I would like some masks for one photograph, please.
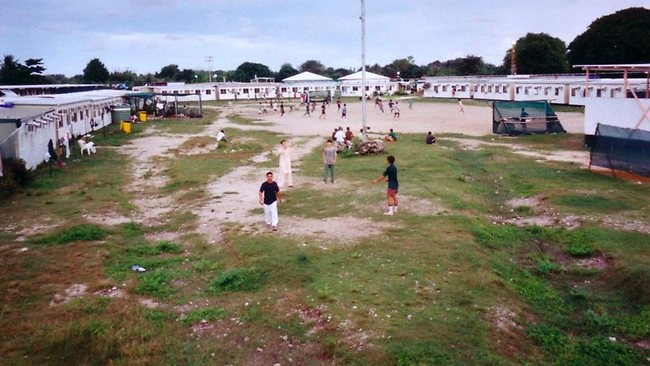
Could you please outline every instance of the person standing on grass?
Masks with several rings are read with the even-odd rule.
[[[266,181],[262,183],[259,192],[259,202],[263,205],[265,221],[268,227],[272,229],[272,231],[277,231],[278,215],[277,205],[282,202],[282,196],[279,188],[276,182],[273,181],[273,173],[270,171],[266,173]]]
[[[397,176],[397,169],[394,163],[396,158],[392,155],[387,157],[387,161],[388,165],[383,174],[374,180],[373,179],[373,183],[377,183],[381,180],[386,180],[388,186],[387,191],[387,195],[388,211],[383,215],[394,215],[398,210],[398,188],[399,186]]]
[[[461,99],[458,99],[458,103],[459,107],[461,113],[464,113],[464,107]]]
[[[292,152],[294,147],[290,147],[288,141],[282,139],[279,154],[279,173],[278,186],[282,188],[286,183],[289,187],[293,187],[291,157]]]
[[[333,145],[333,141],[329,138],[327,141],[326,147],[324,148],[323,155],[324,169],[323,182],[327,184],[327,177],[329,171],[331,183],[334,183],[334,166],[336,162],[337,154],[336,149]]]

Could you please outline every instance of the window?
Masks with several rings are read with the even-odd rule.
[[[208,88],[205,92],[206,95],[211,95],[211,90],[209,89]]]
[[[375,90],[378,91],[380,91],[380,86],[375,86]]]
[[[243,88],[243,91],[241,91],[245,94],[248,94],[249,93],[249,89],[247,88]]]
[[[442,91],[445,92],[447,91],[447,85],[443,85],[442,87]],[[436,88],[437,90],[437,87]]]
[[[282,87],[281,90],[282,94],[283,93],[287,92],[287,88],[286,87]]]
[[[293,93],[297,93],[298,92],[298,88],[297,87],[293,87],[292,90]]]
[[[225,89],[220,89],[220,94],[226,94],[227,90]]]
[[[352,89],[352,91],[358,91],[359,87],[358,89],[358,86],[353,86]]]
[[[254,88],[254,93],[256,93],[256,94],[260,92],[260,88]]]

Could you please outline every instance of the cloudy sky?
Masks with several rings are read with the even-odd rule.
[[[30,58],[42,58],[48,74],[79,75],[90,60],[97,57],[112,71],[132,70],[137,73],[157,72],[167,64],[177,64],[180,68],[209,69],[208,56],[213,56],[212,69],[230,70],[246,61],[263,63],[276,72],[285,61],[297,68],[306,60],[317,59],[328,67],[360,68],[360,0],[168,0],[0,0],[2,19],[0,23],[0,52],[12,55],[22,62]],[[568,44],[597,18],[630,7],[649,6],[646,0],[366,0],[367,64],[384,64],[413,55],[417,64],[471,55],[481,56],[487,62],[499,65],[512,42],[530,32],[544,32],[561,39]]]

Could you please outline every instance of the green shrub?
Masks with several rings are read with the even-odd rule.
[[[33,180],[33,175],[30,171],[26,169],[24,161],[21,159],[8,158],[6,159],[2,159],[3,175],[0,179],[0,197],[4,198],[8,198],[21,191]]]
[[[255,291],[261,288],[264,283],[264,278],[263,273],[255,269],[241,268],[235,268],[220,275],[213,283],[211,287],[211,291],[217,293],[228,291]]]
[[[162,269],[156,269],[156,270],[142,274],[141,278],[140,285],[136,287],[135,292],[139,294],[163,298],[169,296],[174,291],[170,284],[171,279],[171,275],[168,270]]]
[[[626,335],[635,339],[640,339],[650,337],[650,307],[647,307],[638,314],[633,315],[624,317],[617,321],[615,328]]]
[[[559,267],[556,263],[554,263],[549,260],[545,259],[542,259],[537,262],[537,270],[539,274],[545,275],[552,272],[556,271]]]
[[[614,341],[601,337],[590,339],[582,339],[578,341],[571,352],[565,354],[565,356],[559,359],[557,364],[571,366],[581,366],[585,365],[594,366],[607,366],[611,365],[624,366],[640,365],[644,360],[640,353],[634,350],[622,343]]]
[[[33,241],[38,244],[62,244],[75,241],[90,241],[103,239],[107,233],[102,229],[95,225],[89,224],[82,224],[68,229],[44,236]]]
[[[528,336],[544,348],[544,350],[550,354],[558,354],[562,353],[566,346],[568,340],[566,335],[558,329],[552,326],[544,324],[535,324],[528,328],[527,331]]]
[[[592,256],[596,253],[596,249],[594,245],[589,243],[580,243],[576,244],[571,244],[567,251],[570,256],[575,257],[588,257]]]

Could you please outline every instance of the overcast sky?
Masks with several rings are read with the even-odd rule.
[[[80,75],[89,60],[99,58],[110,71],[132,70],[137,73],[158,72],[164,65],[177,64],[180,68],[209,69],[207,56],[213,56],[212,70],[231,70],[246,61],[263,63],[276,72],[286,61],[296,68],[306,60],[320,60],[326,67],[360,68],[361,41],[360,0],[188,0],[0,0],[2,19],[0,23],[0,52],[15,56],[21,63],[30,58],[42,58],[47,74]],[[367,63],[384,65],[396,59],[413,56],[417,65],[469,55],[481,56],[487,62],[499,65],[511,43],[529,32],[544,32],[561,39],[568,44],[597,18],[630,7],[649,6],[647,0],[366,0]]]

